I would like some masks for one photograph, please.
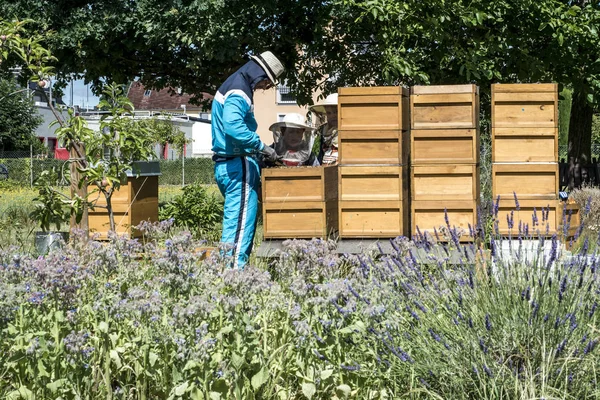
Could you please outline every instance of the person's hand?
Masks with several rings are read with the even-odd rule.
[[[283,157],[279,156],[273,148],[265,145],[262,151],[262,153],[265,157],[265,159],[269,161],[274,163],[278,161]]]

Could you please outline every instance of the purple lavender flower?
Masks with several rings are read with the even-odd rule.
[[[488,331],[491,331],[492,329],[492,325],[491,321],[490,316],[489,314],[486,314],[485,319],[485,326]]]
[[[593,351],[597,344],[598,344],[598,340],[592,339],[587,344],[584,350],[584,355],[586,355],[592,351]]]
[[[517,196],[516,192],[513,191],[513,194],[515,203],[515,207],[516,211],[520,211],[520,206]]]

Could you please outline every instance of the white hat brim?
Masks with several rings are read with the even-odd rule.
[[[269,128],[269,130],[273,131],[274,130],[282,127],[286,127],[304,129],[313,129],[313,127],[306,125],[299,124],[288,122],[279,122],[272,124]]]

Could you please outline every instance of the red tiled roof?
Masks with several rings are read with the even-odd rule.
[[[132,102],[136,110],[181,110],[183,105],[185,105],[187,111],[194,110],[201,111],[205,111],[202,106],[194,105],[189,103],[192,96],[186,93],[178,94],[170,94],[168,88],[157,90],[151,90],[149,95],[145,96],[146,89],[141,82],[134,82],[131,86],[128,92],[128,97]],[[204,98],[212,99],[213,95],[204,93]]]

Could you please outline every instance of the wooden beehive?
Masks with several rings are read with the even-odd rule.
[[[530,127],[532,128],[516,128],[507,127],[503,128],[492,128],[492,162],[496,163],[535,162],[558,162],[558,128]]]
[[[410,125],[409,120],[409,92],[406,88],[395,86],[387,86],[385,87],[347,87],[338,89],[338,128],[339,132],[350,131],[360,131],[373,132],[385,130],[408,130]],[[367,132],[364,137],[369,137]]]
[[[320,167],[288,167],[264,169],[262,173],[262,192],[263,234],[265,238],[311,238],[316,237],[327,238],[337,229],[338,223],[337,209],[338,175],[337,166],[322,166]]]
[[[452,200],[475,200],[479,199],[480,193],[480,174],[479,167],[475,164],[435,164],[431,165],[413,165],[411,168],[411,200],[416,201],[437,200],[441,201]]]
[[[554,128],[558,127],[558,85],[554,83],[548,84],[493,84],[491,88],[492,92],[492,128],[527,128],[531,127],[540,128]]]
[[[398,130],[343,130],[338,133],[339,152],[338,159],[339,164],[349,165],[368,164],[408,164],[410,157],[409,132]]]
[[[475,229],[477,221],[477,216],[478,200],[462,200],[444,201],[437,200],[433,201],[411,201],[411,232],[413,237],[418,236],[418,231],[424,236],[426,232],[432,239],[437,240],[434,230],[438,232],[439,240],[445,240],[441,233],[447,225],[446,220],[446,216],[451,229],[455,228],[462,231],[461,241],[470,241],[474,239],[470,236],[471,229]]]
[[[516,193],[518,199],[557,199],[559,188],[558,163],[524,163],[508,164],[496,163],[492,165],[492,187],[493,197],[501,196],[503,198],[513,197],[513,192]]]
[[[126,234],[132,237],[141,237],[142,233],[132,228],[143,221],[158,222],[158,176],[141,176],[139,177],[129,177],[126,183],[121,185],[120,189],[113,193],[111,200],[114,215],[115,227],[118,234]],[[97,234],[99,240],[107,239],[110,229],[110,225],[108,213],[105,208],[100,208],[106,206],[106,202],[103,195],[100,193],[94,210],[89,210],[88,219],[90,234],[93,235]],[[98,195],[97,191],[90,196],[90,200],[94,200]],[[95,186],[91,186],[87,189],[90,193],[94,191]]]
[[[469,129],[477,129],[479,124],[479,91],[477,85],[444,85],[440,86],[413,86],[411,90],[410,103],[411,125],[411,130],[422,129],[456,129],[460,128]]]
[[[432,164],[475,164],[479,163],[480,153],[479,148],[480,144],[478,130],[476,129],[448,129],[442,130],[420,129],[411,131],[410,139],[411,143],[411,165]]]
[[[546,236],[555,234],[559,225],[559,220],[561,212],[558,210],[559,200],[534,199],[518,200],[519,204],[518,211],[514,199],[501,197],[498,206],[497,222],[498,226],[498,233],[502,235],[511,235],[516,236],[520,234],[525,234],[525,225],[527,225],[527,234],[534,237],[539,235]],[[511,220],[512,228],[508,227]],[[521,232],[518,231],[521,227]]]
[[[393,201],[339,201],[339,236],[343,238],[387,238],[407,235],[407,228],[409,225],[409,211],[405,200],[399,200]]]
[[[396,201],[403,200],[408,198],[408,167],[393,165],[386,166],[338,166],[339,198],[340,201]]]

